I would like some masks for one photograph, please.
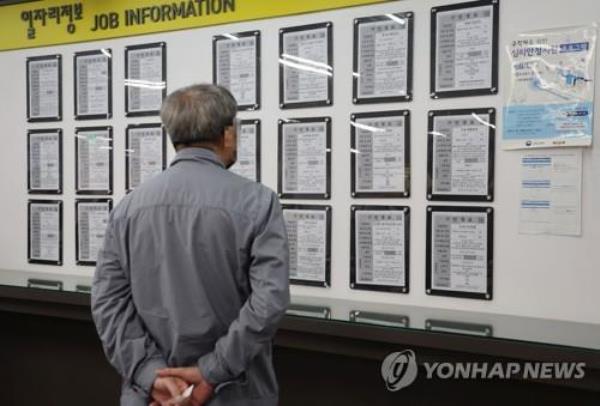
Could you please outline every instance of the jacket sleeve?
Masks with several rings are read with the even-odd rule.
[[[290,301],[289,284],[289,258],[287,234],[285,227],[282,210],[278,200],[274,193],[270,192],[263,213],[259,213],[257,217],[258,230],[251,245],[251,252],[249,274],[251,293],[240,310],[238,318],[232,322],[227,333],[217,341],[214,350],[198,359],[198,365],[205,379],[214,386],[240,378],[252,360],[273,337],[279,322],[285,313]]]
[[[91,301],[92,309],[92,315],[106,355],[109,361],[122,377],[128,380],[136,390],[146,396],[150,394],[155,377],[156,369],[166,367],[166,363],[156,343],[146,330],[142,320],[137,313],[132,297],[129,275],[127,256],[127,243],[124,228],[118,226],[126,220],[115,219],[112,212],[108,225],[102,249],[98,253],[97,265],[92,287]]]

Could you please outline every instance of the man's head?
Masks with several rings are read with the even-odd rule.
[[[237,122],[236,118],[237,104],[231,93],[223,87],[210,84],[197,84],[177,90],[169,95],[162,104],[160,116],[176,150],[188,147],[201,147],[211,149],[220,157],[228,168],[235,163],[237,156]]]

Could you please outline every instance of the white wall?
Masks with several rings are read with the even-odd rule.
[[[429,69],[430,7],[458,1],[406,0],[372,6],[351,8],[336,11],[106,41],[0,53],[0,248],[0,269],[52,272],[73,275],[92,275],[93,268],[75,266],[74,185],[74,127],[111,124],[114,128],[114,198],[116,203],[124,194],[124,167],[125,129],[128,124],[158,121],[158,117],[147,119],[125,119],[123,98],[124,46],[159,41],[167,42],[169,91],[196,82],[210,82],[212,77],[211,40],[214,34],[260,29],[262,33],[262,105],[260,111],[239,113],[242,118],[258,118],[262,120],[262,174],[264,183],[274,189],[277,184],[277,118],[328,115],[333,118],[332,199],[329,204],[333,205],[332,288],[293,287],[294,294],[366,301],[528,316],[600,323],[600,184],[600,141],[597,136],[594,147],[584,150],[583,175],[583,228],[581,238],[518,235],[519,153],[502,151],[499,144],[502,124],[502,104],[507,91],[509,72],[504,45],[520,31],[585,24],[600,20],[600,3],[596,0],[501,0],[500,31],[500,95],[432,101],[429,97]],[[429,296],[425,295],[425,215],[427,110],[432,109],[494,107],[498,110],[495,197],[494,298],[492,302]],[[414,101],[406,104],[355,106],[351,104],[352,38],[352,20],[356,17],[413,10],[415,17]],[[412,196],[408,199],[369,199],[351,200],[350,195],[350,133],[349,116],[351,112],[389,110],[408,107],[412,113]],[[411,208],[411,287],[408,295],[355,291],[349,289],[349,209],[352,204],[408,204]],[[26,129],[55,127],[64,129],[64,262],[63,268],[27,264]],[[332,20],[334,27],[334,105],[330,107],[281,111],[278,107],[278,29],[281,27]],[[96,49],[109,46],[113,51],[113,119],[79,122],[73,121],[73,89],[72,54],[77,51]],[[63,121],[59,123],[28,124],[26,120],[26,90],[25,57],[54,53],[63,54]],[[169,160],[174,152],[169,148]]]

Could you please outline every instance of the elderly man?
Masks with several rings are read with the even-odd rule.
[[[195,85],[173,92],[163,103],[161,118],[178,153],[168,170],[148,181],[124,198],[111,214],[103,247],[99,253],[92,291],[92,313],[107,357],[123,378],[121,401],[122,406],[181,404],[186,405],[277,405],[278,389],[272,363],[271,341],[277,326],[289,303],[288,262],[288,245],[281,208],[275,193],[266,187],[244,179],[226,170],[237,160],[237,138],[236,101],[226,89],[212,85]]]

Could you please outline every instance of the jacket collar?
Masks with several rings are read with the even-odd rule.
[[[186,147],[177,152],[176,157],[171,161],[170,167],[182,161],[208,162],[215,165],[225,168],[224,164],[218,156],[218,155],[211,150],[206,148],[196,147]]]

